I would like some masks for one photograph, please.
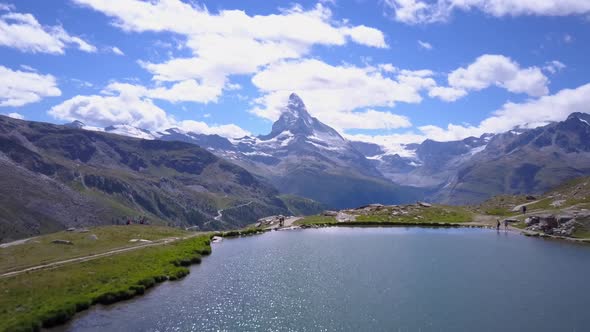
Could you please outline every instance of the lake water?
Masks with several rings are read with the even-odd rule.
[[[213,246],[213,254],[191,269],[191,274],[181,281],[163,283],[142,297],[110,306],[94,307],[60,330],[75,331],[300,331],[590,331],[590,246],[530,238],[516,234],[477,229],[371,228],[329,228],[324,229],[274,232],[258,236],[225,240]]]

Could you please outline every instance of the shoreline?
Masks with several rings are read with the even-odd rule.
[[[225,238],[259,235],[275,230],[283,230],[277,229],[252,229],[211,233],[204,249],[199,249],[197,255],[191,258],[184,258],[180,257],[172,264],[183,268],[173,275],[155,275],[144,279],[124,290],[115,292],[106,292],[97,296],[90,301],[73,304],[67,303],[61,308],[56,308],[33,321],[28,322],[22,321],[8,327],[15,331],[38,331],[42,329],[54,329],[65,325],[81,313],[97,305],[107,306],[142,296],[150,289],[166,281],[177,281],[182,279],[190,273],[188,267],[202,262],[202,257],[210,255],[212,251],[211,240],[215,235]],[[321,223],[310,225],[298,225],[297,228],[289,227],[284,230],[297,229],[307,229],[337,227],[369,227],[373,228],[382,227],[412,227],[435,228],[473,228],[495,230],[493,226],[485,224],[463,223],[447,223],[425,222],[421,223],[377,222],[344,222],[340,223]],[[573,243],[590,244],[590,239],[567,238],[558,236],[542,235],[537,233],[511,227],[502,231],[520,234],[529,237],[536,237],[553,240],[566,240]]]
[[[435,228],[474,228],[495,230],[497,228],[492,225],[471,222],[461,223],[449,223],[427,222],[416,223],[406,222],[365,222],[356,221],[352,222],[328,223],[320,223],[304,225],[298,225],[299,228],[306,229],[336,227],[349,227],[353,228],[358,227],[412,227]],[[530,231],[510,226],[509,225],[508,232],[517,233],[529,237],[534,237],[551,240],[563,240],[579,244],[588,245],[590,244],[590,239],[586,238],[576,238],[553,235]],[[500,232],[504,231],[501,227]]]

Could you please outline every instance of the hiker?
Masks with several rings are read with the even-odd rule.
[[[500,224],[500,219],[497,219],[497,231],[499,231],[501,223]]]
[[[506,218],[504,221],[504,230],[507,231],[508,227],[508,221]]]
[[[525,214],[526,214],[527,210],[527,207],[526,206],[522,206],[522,213]]]

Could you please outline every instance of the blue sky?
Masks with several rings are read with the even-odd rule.
[[[26,119],[62,123],[76,119],[97,127],[123,123],[154,130],[176,127],[189,131],[235,136],[267,133],[291,90],[299,93],[311,113],[352,139],[375,142],[394,148],[399,144],[427,139],[450,140],[490,132],[501,132],[516,126],[533,126],[562,119],[574,111],[587,111],[590,100],[590,3],[585,0],[543,0],[535,1],[499,0],[447,0],[267,1],[206,1],[154,0],[147,2],[132,0],[57,0],[53,1],[21,0],[0,3],[0,113]]]

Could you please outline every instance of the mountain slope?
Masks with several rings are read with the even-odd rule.
[[[0,116],[0,227],[0,238],[5,240],[43,233],[74,226],[106,224],[125,221],[128,217],[145,216],[153,223],[166,223],[182,226],[197,226],[202,229],[226,228],[246,225],[263,216],[275,214],[289,214],[288,208],[278,196],[278,191],[240,167],[226,161],[192,144],[139,139],[42,123],[22,121]],[[226,214],[219,220],[215,220],[219,209],[250,203],[237,211]]]
[[[497,194],[539,194],[559,185],[567,180],[581,176],[590,175],[590,115],[582,113],[573,113],[564,121],[525,131],[519,133],[511,132],[495,136],[489,143],[485,149],[461,166],[456,175],[438,194],[439,200],[456,204],[477,202]]]

